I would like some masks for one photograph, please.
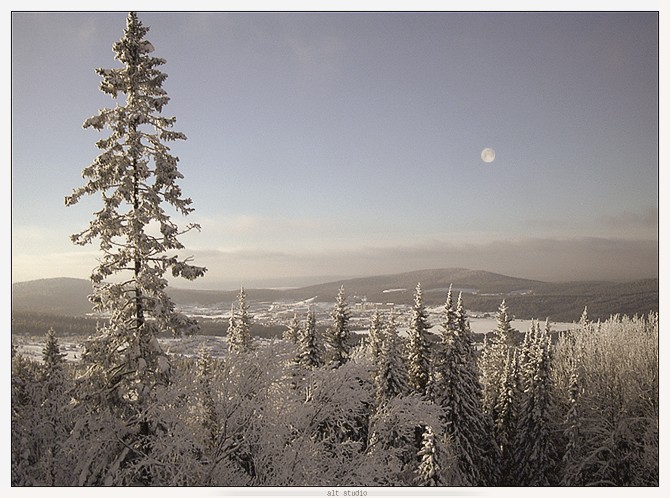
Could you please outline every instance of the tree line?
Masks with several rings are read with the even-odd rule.
[[[250,317],[242,289],[227,335],[228,353],[217,359],[204,346],[195,357],[170,357],[169,380],[155,385],[144,400],[113,395],[85,360],[65,363],[52,329],[47,332],[42,362],[34,362],[12,352],[12,481],[13,485],[312,486],[520,486],[658,486],[658,314],[641,317],[614,316],[603,322],[591,322],[585,312],[575,328],[551,340],[547,324],[534,323],[519,342],[504,301],[497,312],[497,328],[487,336],[482,350],[476,350],[461,299],[448,293],[439,325],[429,323],[418,284],[408,334],[399,335],[395,314],[372,311],[367,340],[355,346],[349,340],[349,311],[343,287],[331,314],[331,325],[319,333],[312,312],[287,322],[283,339],[259,340],[249,334]]]

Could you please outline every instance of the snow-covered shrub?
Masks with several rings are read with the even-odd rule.
[[[561,336],[557,344],[554,365],[552,372],[560,408],[560,427],[565,436],[563,442],[562,483],[574,485],[610,485],[657,486],[659,477],[659,426],[658,313],[652,313],[643,317],[614,316],[602,323],[593,323],[584,317],[574,330]]]

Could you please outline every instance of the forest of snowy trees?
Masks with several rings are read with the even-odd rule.
[[[179,312],[166,292],[166,274],[195,280],[207,271],[178,256],[183,247],[178,237],[199,226],[177,227],[163,206],[187,216],[193,209],[176,182],[182,177],[166,143],[187,138],[171,129],[176,119],[160,116],[169,99],[161,86],[167,76],[157,68],[166,61],[151,56],[154,46],[144,38],[149,29],[131,12],[122,39],[112,47],[122,67],[96,70],[102,78],[100,89],[114,99],[123,94],[126,100],[86,120],[83,126],[110,133],[95,143],[102,153],[82,172],[87,183],[65,199],[72,206],[84,195],[100,194],[103,204],[86,230],[71,237],[75,244],[99,243],[99,264],[92,272],[94,310],[107,317],[85,344],[80,360],[66,363],[53,329],[47,331],[41,362],[31,361],[12,348],[11,405],[11,483],[16,486],[129,485],[176,486],[435,486],[658,485],[659,443],[658,314],[613,317],[593,324],[586,314],[568,333],[552,334],[547,324],[534,323],[520,342],[504,300],[497,311],[498,325],[477,351],[461,296],[447,291],[440,323],[429,323],[420,283],[416,288],[407,332],[398,330],[399,316],[375,310],[369,318],[369,333],[360,345],[352,337],[345,289],[341,287],[326,330],[318,329],[313,311],[289,321],[283,340],[260,340],[251,336],[252,317],[243,288],[227,328],[227,354],[216,358],[204,347],[194,356],[169,355],[156,338],[167,330],[176,336],[198,333],[197,321]]]
[[[370,316],[369,334],[360,345],[348,340],[347,303],[342,290],[332,313],[332,324],[324,330],[316,329],[313,312],[287,323],[285,339],[259,340],[249,336],[243,291],[228,333],[229,352],[216,359],[204,347],[195,356],[170,357],[169,379],[156,383],[143,400],[123,398],[119,386],[102,383],[89,359],[66,363],[52,330],[47,332],[41,363],[12,352],[12,481],[13,485],[312,486],[515,486],[658,485],[658,314],[640,317],[615,316],[604,322],[591,322],[585,314],[573,330],[551,337],[546,325],[534,324],[518,344],[504,301],[498,311],[498,327],[487,336],[483,350],[475,351],[463,306],[448,293],[440,324],[426,323],[419,285],[408,334],[399,335],[394,314],[375,311]]]

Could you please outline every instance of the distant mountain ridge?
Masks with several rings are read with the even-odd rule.
[[[421,283],[426,305],[436,305],[444,302],[449,285],[464,292],[464,303],[467,309],[479,311],[494,311],[504,298],[511,311],[519,318],[533,318],[569,321],[577,320],[584,306],[588,306],[590,318],[605,318],[616,313],[632,315],[658,311],[658,279],[648,279],[631,282],[580,282],[552,283],[513,277],[485,271],[459,268],[442,268],[342,280],[292,289],[247,289],[248,298],[253,301],[300,300],[315,298],[319,301],[334,302],[339,287],[344,285],[347,296],[354,300],[365,299],[369,302],[393,302],[397,304],[411,304],[416,283]],[[76,278],[51,278],[12,284],[12,311],[55,314],[69,316],[81,316],[91,312],[91,306],[87,299],[92,290],[90,281]],[[169,287],[169,293],[175,302],[182,305],[197,305],[230,304],[236,299],[237,291],[194,290]]]
[[[366,295],[370,299],[374,297],[380,297],[384,290],[394,290],[405,289],[405,293],[413,294],[417,283],[421,283],[422,288],[425,293],[435,289],[446,291],[451,284],[456,288],[465,288],[475,290],[479,293],[495,294],[512,292],[518,290],[530,290],[546,283],[538,281],[518,278],[479,270],[471,270],[460,268],[450,268],[446,269],[431,269],[384,275],[343,280],[305,287],[297,290],[301,292],[307,291],[334,297],[339,287],[343,284],[348,294]]]
[[[42,313],[48,313],[77,316],[83,315],[91,312],[91,306],[87,299],[92,291],[91,281],[83,279],[60,277],[20,282],[12,284],[12,311],[28,311]]]

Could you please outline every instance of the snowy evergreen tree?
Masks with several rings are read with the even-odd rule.
[[[249,306],[246,301],[246,291],[242,286],[238,296],[238,310],[236,314],[234,308],[231,309],[231,316],[228,334],[228,344],[230,352],[248,352],[251,347],[251,337],[250,333],[251,325],[251,316],[249,312]]]
[[[384,337],[384,328],[381,315],[377,307],[371,317],[368,338],[368,343],[371,356],[373,363],[375,363],[379,356]]]
[[[297,314],[295,312],[292,318],[287,327],[287,329],[283,334],[283,338],[288,341],[297,345],[300,334],[300,325]]]
[[[494,464],[497,454],[490,421],[481,410],[481,389],[472,334],[463,305],[462,294],[459,294],[458,301],[454,307],[450,288],[445,306],[440,342],[437,349],[435,364],[435,402],[442,406],[444,413],[444,421],[445,431],[453,442],[462,475],[473,485],[494,484]]]
[[[494,420],[495,438],[501,452],[499,463],[501,486],[514,485],[515,481],[515,447],[518,419],[522,394],[516,350],[509,348],[508,355],[500,380],[501,385],[495,408],[496,419]]]
[[[583,457],[581,453],[583,449],[581,439],[581,428],[580,399],[581,383],[576,367],[570,379],[569,394],[569,408],[565,418],[564,428],[564,435],[566,439],[566,448],[562,458],[562,476],[560,484],[566,486],[578,486],[583,484],[581,477],[581,464]]]
[[[512,328],[511,323],[513,319],[509,314],[509,310],[504,299],[503,299],[497,313],[496,320],[497,324],[496,331],[499,341],[509,346],[516,346],[515,333],[516,331]]]
[[[301,331],[298,344],[298,363],[304,367],[309,368],[313,368],[320,367],[322,364],[320,348],[318,344],[316,322],[316,318],[314,310],[310,309],[308,313],[307,319]]]
[[[42,353],[42,364],[40,370],[41,395],[39,404],[40,444],[41,458],[36,470],[41,469],[45,485],[56,485],[62,483],[64,469],[63,462],[62,447],[72,428],[71,412],[69,405],[71,396],[70,391],[71,387],[70,378],[66,370],[65,354],[60,352],[60,347],[52,327],[46,333],[46,341]]]
[[[63,446],[73,426],[70,406],[71,390],[71,377],[54,331],[51,327],[47,332],[41,363],[33,362],[17,354],[12,360],[11,434],[12,438],[12,484],[17,485],[60,486],[69,471]]]
[[[452,285],[450,285],[447,294],[441,326],[437,334],[440,339],[434,350],[427,389],[427,397],[431,400],[439,404],[439,400],[444,397],[444,389],[449,380],[444,376],[448,374],[453,342],[458,333],[458,325],[453,300]]]
[[[234,302],[231,306],[229,318],[228,323],[228,327],[226,332],[226,336],[229,350],[231,350],[235,347],[231,345],[231,340],[230,338],[235,336],[236,330],[236,318],[235,307]]]
[[[430,367],[430,353],[428,341],[428,336],[431,325],[428,321],[428,315],[423,300],[423,294],[420,283],[418,283],[414,295],[414,302],[408,334],[407,353],[407,364],[409,384],[419,394],[426,395],[428,391],[429,382],[431,374]]]
[[[405,366],[402,360],[397,333],[397,325],[394,317],[392,314],[381,338],[380,352],[375,362],[374,379],[376,405],[378,409],[384,404],[394,397],[408,394],[407,373]]]
[[[42,351],[43,371],[47,380],[56,376],[61,377],[64,375],[64,359],[67,355],[60,352],[60,347],[53,328],[49,328],[47,332],[45,345]],[[59,382],[62,379],[58,379]]]
[[[342,285],[338,291],[335,306],[330,315],[333,324],[328,328],[326,337],[328,345],[331,351],[331,359],[333,366],[338,367],[344,364],[349,359],[350,347],[349,341],[351,336],[349,325],[350,313],[346,299],[344,288]]]
[[[443,486],[449,484],[444,481],[441,457],[441,453],[437,436],[435,435],[431,426],[427,426],[422,435],[422,443],[421,448],[417,454],[420,459],[420,463],[416,473],[416,485],[421,486]]]
[[[85,231],[71,236],[75,244],[86,245],[98,239],[102,255],[91,276],[95,291],[90,298],[96,311],[109,314],[108,324],[99,329],[97,338],[88,343],[83,359],[91,368],[89,377],[96,383],[104,385],[103,392],[111,405],[124,406],[145,402],[155,385],[167,383],[170,370],[168,358],[156,341],[156,333],[169,331],[176,335],[195,331],[198,323],[178,312],[165,290],[168,284],[164,272],[191,280],[203,275],[207,269],[189,264],[190,258],[180,259],[176,253],[184,248],[177,237],[199,226],[190,223],[182,230],[173,222],[165,209],[166,205],[185,216],[193,211],[191,199],[184,197],[176,181],[184,176],[177,169],[178,158],[172,155],[166,142],[185,139],[182,133],[170,130],[176,118],[162,117],[161,113],[169,98],[162,86],[167,76],[157,68],[166,60],[151,56],[154,47],[145,37],[150,28],[143,26],[136,13],[129,13],[123,38],[112,46],[121,67],[96,70],[102,78],[100,90],[115,99],[124,94],[126,101],[101,111],[84,122],[84,128],[108,129],[110,133],[95,144],[102,152],[82,173],[87,182],[64,200],[67,206],[75,205],[83,195],[101,194],[103,205]],[[105,279],[118,274],[123,277],[112,282]]]
[[[504,299],[498,309],[496,317],[497,325],[495,330],[486,336],[480,362],[481,368],[481,381],[483,392],[483,409],[494,421],[498,416],[495,410],[500,395],[501,381],[501,376],[510,351],[516,348],[515,330],[511,325],[512,319]]]
[[[40,459],[40,448],[43,442],[34,428],[41,423],[39,409],[42,394],[39,382],[39,366],[20,353],[16,353],[11,361],[11,485],[16,486],[27,486],[44,485],[43,479],[35,473],[35,468]]]
[[[439,474],[441,469],[437,459],[435,444],[435,437],[431,427],[427,426],[422,436],[422,445],[418,455],[421,461],[417,471],[417,477],[416,481],[418,486],[437,486],[441,485]]]
[[[416,392],[405,396],[397,396],[390,399],[376,410],[370,420],[370,438],[367,449],[367,454],[374,473],[381,474],[376,484],[387,485],[416,485],[417,471],[417,454],[421,449],[424,432],[429,425],[436,436],[443,433],[440,417],[442,409]],[[462,485],[463,481],[451,456],[441,459],[438,454],[438,461],[447,472],[444,479],[450,485]]]
[[[552,485],[556,481],[555,468],[555,449],[553,445],[553,410],[552,385],[550,373],[551,345],[548,327],[541,329],[535,322],[525,337],[521,355],[520,368],[524,391],[519,413],[517,434],[514,446],[516,457],[517,485],[528,486],[541,486]]]
[[[579,324],[580,328],[584,331],[588,330],[591,324],[591,322],[588,317],[588,308],[585,306],[583,311],[580,317]]]

